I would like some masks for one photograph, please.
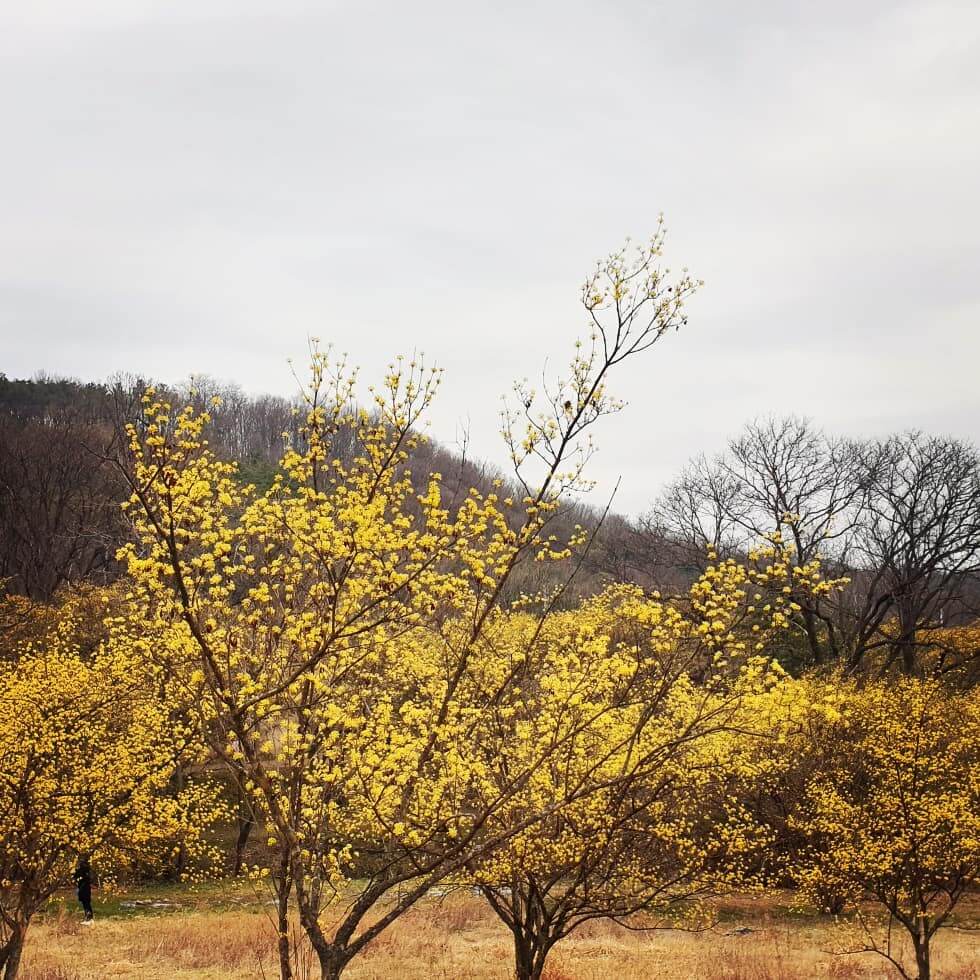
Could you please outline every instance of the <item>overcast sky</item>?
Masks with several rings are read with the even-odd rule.
[[[646,237],[663,210],[669,227],[668,259],[707,281],[689,308],[690,324],[625,371],[612,386],[630,403],[623,415],[605,421],[593,472],[607,490],[621,474],[619,509],[638,513],[690,455],[718,449],[747,419],[769,413],[800,413],[835,431],[866,435],[912,426],[977,439],[980,416],[980,3],[828,1],[822,3],[594,0],[590,2],[297,2],[293,0],[8,0],[0,3],[0,370],[13,377],[43,371],[98,380],[123,369],[174,382],[196,371],[239,382],[247,391],[294,392],[286,358],[302,359],[309,334],[333,342],[374,378],[393,354],[418,349],[447,369],[431,431],[449,443],[468,425],[473,453],[502,461],[496,430],[499,399],[513,379],[562,362],[585,326],[577,291],[594,261],[629,236]]]

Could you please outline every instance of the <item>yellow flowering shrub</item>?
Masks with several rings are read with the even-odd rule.
[[[79,631],[67,605],[57,629],[44,643],[28,642],[0,666],[0,960],[7,978],[15,977],[29,921],[54,891],[68,882],[79,858],[87,858],[104,879],[128,868],[144,869],[172,865],[176,849],[182,849],[193,859],[211,856],[202,832],[222,811],[209,785],[191,781],[179,792],[171,784],[177,765],[195,762],[198,741],[193,728],[180,720],[162,677],[146,662],[123,619],[96,650],[84,653],[72,639]]]
[[[811,681],[805,684],[812,702],[808,715],[818,720],[788,739],[785,746],[795,759],[810,753],[816,760],[807,767],[801,798],[790,818],[790,827],[802,836],[796,854],[796,878],[805,897],[822,906],[830,895],[853,905],[865,930],[867,948],[887,957],[903,974],[929,980],[931,941],[946,924],[965,893],[980,882],[980,691],[954,692],[935,679],[908,679],[860,684],[837,677],[826,683]],[[915,974],[908,973],[892,940],[891,927],[880,931],[861,912],[860,901],[871,897],[911,943],[915,958]]]
[[[759,651],[788,626],[781,604],[759,609],[753,597],[764,581],[805,581],[816,591],[826,587],[816,566],[794,572],[793,552],[773,545],[755,552],[747,562],[713,562],[681,602],[646,595],[636,586],[614,586],[575,609],[543,620],[527,612],[506,617],[493,636],[498,671],[520,677],[519,686],[499,688],[472,748],[488,769],[483,792],[497,794],[516,772],[529,773],[518,793],[492,814],[485,831],[492,836],[508,826],[513,836],[468,866],[470,875],[514,936],[517,977],[537,980],[554,945],[582,924],[597,917],[627,918],[641,911],[696,915],[695,897],[749,878],[749,866],[769,836],[743,805],[742,796],[760,769],[752,738],[771,736],[771,728],[756,717],[760,705],[785,675]]]

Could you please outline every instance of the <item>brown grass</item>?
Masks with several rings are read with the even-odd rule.
[[[855,939],[822,920],[789,918],[755,902],[728,909],[725,924],[704,933],[628,931],[611,923],[595,923],[566,940],[553,952],[546,980],[691,980],[879,980],[897,975],[886,963],[873,955],[837,956],[831,951]],[[24,980],[89,980],[130,977],[145,980],[242,980],[277,976],[272,919],[261,907],[220,911],[197,908],[180,912],[99,919],[93,928],[82,928],[72,913],[53,914],[31,929],[25,957]],[[510,937],[477,897],[463,894],[425,902],[402,918],[350,966],[345,976],[351,980],[508,980],[512,975]],[[934,975],[941,980],[980,980],[976,964],[977,933],[950,929],[939,937]],[[307,954],[297,979],[316,978],[313,959]]]

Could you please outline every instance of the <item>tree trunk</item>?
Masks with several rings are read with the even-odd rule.
[[[811,651],[812,664],[819,667],[824,661],[824,653],[821,644],[817,627],[816,620],[813,610],[807,606],[804,606],[803,613],[804,625],[808,643]]]
[[[236,792],[238,797],[237,816],[237,834],[235,848],[233,873],[236,877],[241,873],[245,849],[252,831],[256,823],[250,799],[241,779],[236,776]]]
[[[288,895],[285,902],[280,898],[278,912],[278,951],[280,970],[280,980],[292,980],[292,975],[289,936],[288,909]]]
[[[292,890],[292,879],[289,872],[288,855],[281,855],[279,873],[276,883],[278,950],[280,969],[280,980],[292,980],[293,976],[291,962],[289,936],[289,901]]]
[[[930,938],[928,932],[928,918],[923,914],[919,919],[919,931],[917,936],[913,937],[917,968],[918,969],[917,980],[930,980],[931,976],[930,951]]]
[[[901,662],[903,674],[907,677],[914,677],[916,672],[915,645],[910,641],[904,638],[900,643],[899,647],[901,656]]]
[[[343,955],[330,945],[316,949],[321,971],[321,980],[340,980],[343,971],[350,959],[345,950]]]
[[[187,848],[183,839],[181,839],[174,857],[174,878],[180,879],[186,869],[188,857]],[[182,765],[177,765],[172,781],[177,793],[180,794],[186,787],[186,775]]]
[[[541,980],[550,946],[547,942],[537,943],[514,932],[515,956],[515,980]]]
[[[3,980],[15,980],[19,970],[25,937],[25,930],[16,927],[11,934],[7,942],[0,951],[0,964],[3,968]]]
[[[536,980],[533,973],[533,955],[530,947],[530,943],[516,932],[514,937],[515,955],[515,980]]]
[[[318,919],[318,902],[310,900],[310,895],[299,886],[296,878],[290,877],[291,884],[296,890],[296,900],[301,926],[317,957],[320,967],[322,980],[339,980],[345,968],[353,957],[356,950],[352,951],[347,945],[330,941],[321,929]]]
[[[915,640],[915,631],[916,621],[913,613],[900,604],[899,611],[899,634],[895,647],[895,651],[900,662],[903,674],[908,677],[913,677],[916,673],[916,658],[917,650]]]

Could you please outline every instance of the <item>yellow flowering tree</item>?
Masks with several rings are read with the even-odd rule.
[[[498,835],[508,824],[517,831],[503,844],[469,865],[470,874],[513,935],[518,980],[538,980],[550,950],[583,923],[598,918],[626,919],[640,912],[694,911],[690,901],[748,876],[748,865],[768,836],[739,800],[759,769],[756,753],[745,741],[771,734],[756,718],[758,703],[784,675],[762,654],[771,638],[787,627],[786,598],[777,597],[763,607],[754,603],[755,590],[773,582],[792,583],[793,591],[825,589],[816,566],[795,567],[790,552],[772,544],[752,554],[746,563],[729,560],[711,563],[683,603],[646,595],[634,586],[614,586],[575,609],[542,622],[528,614],[513,615],[495,643],[498,670],[515,674],[520,683],[502,691],[472,747],[492,776],[484,785],[498,794],[514,772],[533,765],[532,777],[488,820],[487,832]],[[547,814],[546,819],[527,825],[527,813]],[[542,745],[553,747],[547,759],[538,765]]]
[[[81,629],[66,605],[58,629],[41,644],[27,642],[14,657],[0,663],[0,966],[5,980],[15,978],[31,918],[56,890],[67,882],[80,856],[86,858],[106,876],[127,868],[165,866],[179,847],[193,855],[207,856],[202,830],[221,812],[215,795],[206,784],[189,783],[178,793],[171,786],[176,766],[196,759],[197,739],[193,729],[181,724],[165,692],[166,684],[138,652],[138,645],[121,620],[114,628],[114,635],[89,655],[80,651],[77,638]]]
[[[980,881],[980,700],[976,692],[952,692],[937,681],[904,678],[892,684],[872,683],[862,686],[836,678],[830,685],[811,684],[823,720],[809,731],[819,757],[789,824],[802,835],[796,875],[805,896],[822,906],[828,894],[854,901],[867,940],[862,949],[885,956],[904,978],[930,979],[932,943],[967,891]],[[888,925],[881,931],[863,915],[859,903],[868,896],[887,913]],[[893,925],[905,933],[914,954],[915,968],[907,966],[893,939]],[[793,755],[806,748],[790,740],[786,746]]]
[[[130,510],[139,540],[126,555],[142,623],[159,638],[159,648],[201,710],[203,731],[254,794],[278,857],[271,870],[280,904],[280,972],[290,975],[284,925],[290,893],[325,977],[338,977],[351,959],[435,884],[516,830],[483,835],[491,814],[517,793],[552,747],[543,746],[494,798],[481,792],[486,773],[465,747],[496,695],[484,685],[505,586],[524,561],[566,561],[582,538],[558,542],[548,528],[562,498],[583,486],[592,423],[620,406],[607,392],[608,375],[621,361],[645,350],[684,320],[684,301],[696,285],[686,274],[672,280],[659,266],[663,229],[635,253],[612,254],[586,283],[582,299],[595,327],[590,341],[577,349],[567,376],[539,395],[520,384],[518,409],[504,414],[504,430],[523,495],[512,501],[497,493],[444,494],[439,475],[410,472],[422,422],[438,386],[438,373],[399,360],[360,408],[355,376],[314,347],[305,422],[268,491],[239,486],[232,466],[216,460],[205,443],[207,416],[146,399],[146,425],[131,431],[133,500]],[[348,903],[329,931],[320,916],[326,906],[343,897]],[[347,883],[356,875],[367,882],[352,898]],[[505,691],[518,682],[502,677]]]

